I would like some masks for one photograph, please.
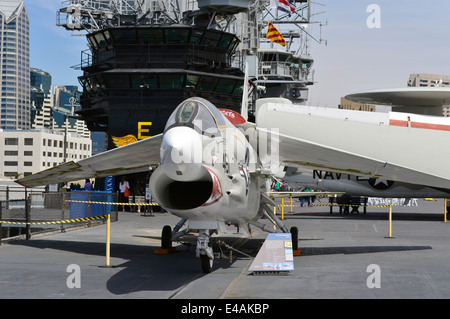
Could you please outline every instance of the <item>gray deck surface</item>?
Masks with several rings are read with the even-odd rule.
[[[212,274],[201,274],[200,261],[196,259],[194,247],[178,246],[178,252],[168,255],[155,255],[152,250],[159,247],[161,230],[164,225],[175,225],[179,218],[167,213],[155,213],[155,217],[145,217],[137,213],[120,213],[118,222],[112,223],[111,242],[111,268],[101,268],[106,264],[105,251],[106,225],[69,231],[45,236],[35,236],[29,241],[22,240],[9,242],[0,247],[0,299],[17,298],[74,298],[95,299],[99,298],[192,299],[278,299],[318,298],[335,299],[348,298],[357,299],[450,298],[450,222],[443,223],[444,200],[432,201],[418,200],[419,207],[394,207],[392,234],[394,238],[388,238],[388,214],[386,208],[368,208],[368,215],[330,215],[328,207],[296,208],[296,213],[286,213],[285,222],[288,227],[295,226],[299,227],[299,245],[302,255],[295,258],[295,270],[284,276],[268,275],[258,277],[247,271],[253,258],[233,253],[232,263],[228,258],[216,260]],[[258,231],[240,250],[254,257],[268,234]],[[68,288],[67,281],[72,272],[67,272],[68,266],[73,264],[80,266],[80,288]],[[367,281],[372,272],[368,272],[368,265],[379,265],[381,288],[368,288]],[[233,243],[240,235],[230,234],[223,237],[228,243]]]

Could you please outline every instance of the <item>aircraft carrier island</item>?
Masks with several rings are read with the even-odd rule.
[[[78,78],[84,90],[80,99],[81,109],[76,111],[77,115],[86,122],[90,130],[107,132],[109,139],[109,149],[162,133],[167,119],[176,107],[187,98],[195,96],[205,98],[219,108],[241,112],[245,65],[249,65],[249,78],[252,82],[248,100],[251,113],[255,99],[262,97],[287,97],[301,103],[307,99],[307,85],[314,84],[309,77],[313,60],[304,47],[307,34],[300,30],[309,23],[311,14],[310,1],[292,1],[297,7],[297,14],[267,15],[271,10],[270,1],[222,0],[179,1],[175,0],[153,1],[141,1],[70,0],[62,2],[62,7],[57,14],[57,24],[74,33],[85,34],[89,48],[82,52],[79,68],[84,74]],[[265,36],[269,16],[274,24],[290,25],[288,46],[274,49],[273,44],[263,47],[262,42],[269,42]],[[303,44],[292,44],[298,40]]]
[[[240,104],[242,99],[243,73],[240,69],[231,67],[231,58],[240,40],[233,34],[186,25],[171,25],[169,26],[139,26],[107,28],[87,36],[91,48],[91,54],[85,55],[87,63],[82,65],[84,75],[79,78],[84,90],[81,99],[82,110],[78,112],[87,122],[91,131],[103,130],[118,138],[132,133],[138,140],[161,133],[168,118],[176,106],[189,97],[197,96],[206,98],[219,107],[240,111]]]

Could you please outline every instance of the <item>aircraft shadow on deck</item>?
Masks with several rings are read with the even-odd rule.
[[[191,247],[169,255],[155,255],[153,250],[160,247],[153,246],[122,244],[112,243],[111,248],[111,263],[118,258],[126,260],[120,264],[112,264],[113,267],[120,270],[107,281],[107,290],[111,293],[117,295],[124,295],[141,291],[176,291],[192,281],[206,275],[199,271],[199,262],[195,255],[195,249]],[[10,244],[31,247],[39,249],[52,249],[84,255],[99,256],[98,261],[99,273],[105,259],[105,243],[74,241],[63,241],[39,239],[29,241],[15,241]],[[433,249],[429,246],[361,246],[357,247],[309,247],[301,248],[301,256],[307,256],[337,254],[356,254],[424,250]],[[254,258],[265,239],[249,239],[240,249]],[[215,261],[213,271],[231,267],[236,260],[249,257],[233,252],[233,259],[221,258]],[[224,241],[231,244],[237,238],[219,237]]]
[[[112,267],[119,271],[107,281],[107,289],[111,294],[122,295],[142,291],[170,291],[179,289],[192,281],[205,275],[200,270],[199,259],[195,258],[195,247],[181,245],[177,251],[168,255],[154,255],[154,249],[161,247],[154,245],[140,245],[112,243],[110,247]],[[9,244],[40,249],[51,249],[83,255],[98,256],[98,265],[88,265],[98,267],[101,273],[101,267],[105,266],[105,243],[77,241],[64,241],[40,239],[36,239],[29,241],[14,241]],[[225,258],[219,258],[214,262],[213,271],[232,267],[234,262],[238,259],[249,258],[233,252],[233,259]],[[260,247],[264,240],[250,239],[250,247]],[[229,243],[237,238],[228,238],[220,236],[220,239]],[[125,259],[121,264],[113,264],[116,259]],[[139,236],[151,239],[160,239],[159,237]],[[256,249],[250,256],[256,256],[258,248]],[[75,255],[73,264],[78,259]]]
[[[361,212],[359,213],[340,214],[337,210],[331,214],[328,212],[303,212],[285,213],[284,216],[285,219],[298,219],[302,218],[307,219],[321,219],[328,218],[343,219],[347,218],[350,219],[373,220],[388,220],[389,212],[369,212],[365,214]],[[410,213],[398,212],[400,213],[392,212],[393,220],[402,221],[444,221],[444,213],[440,214],[436,213]]]
[[[306,247],[301,249],[301,255],[304,256],[325,255],[334,254],[357,254],[378,253],[391,252],[408,251],[425,250],[429,250],[433,248],[430,246],[357,246],[355,247]]]

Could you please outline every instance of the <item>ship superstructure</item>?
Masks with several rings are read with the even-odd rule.
[[[85,120],[92,131],[106,131],[113,138],[128,136],[130,140],[139,140],[162,132],[168,117],[178,104],[188,97],[197,96],[205,98],[220,108],[240,111],[244,81],[244,69],[247,64],[251,83],[248,109],[252,112],[254,103],[260,97],[284,97],[301,104],[307,99],[307,86],[312,84],[311,71],[313,60],[305,47],[306,39],[311,37],[306,28],[311,22],[311,0],[291,1],[294,11],[286,13],[276,9],[277,0],[193,0],[68,0],[63,2],[57,17],[57,24],[75,33],[86,34],[89,49],[83,52],[80,67],[83,73],[79,80],[84,89],[80,102],[82,108],[76,113]],[[269,19],[285,35],[287,42],[286,47],[266,41],[265,34]]]

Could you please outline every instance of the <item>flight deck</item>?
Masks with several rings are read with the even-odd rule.
[[[119,212],[118,221],[111,224],[110,267],[106,267],[105,246],[107,225],[102,225],[43,236],[33,235],[31,240],[19,240],[7,242],[0,246],[0,298],[91,299],[185,299],[193,304],[201,299],[260,299],[269,303],[274,299],[401,299],[408,298],[433,299],[450,298],[450,246],[450,222],[444,223],[444,200],[431,201],[417,200],[418,207],[393,207],[392,237],[388,236],[388,212],[386,208],[367,208],[367,214],[330,214],[328,207],[295,207],[294,213],[286,212],[284,216],[286,225],[298,227],[300,256],[294,258],[294,270],[282,275],[275,274],[257,275],[247,271],[268,234],[258,230],[251,239],[241,239],[242,235],[234,234],[218,237],[222,246],[213,241],[216,251],[223,251],[222,257],[215,260],[212,272],[208,274],[201,273],[190,238],[183,238],[185,244],[174,244],[177,251],[167,255],[157,255],[153,251],[160,246],[161,229],[165,225],[175,225],[179,218],[167,213],[156,213],[152,216],[143,216],[139,213]]]

